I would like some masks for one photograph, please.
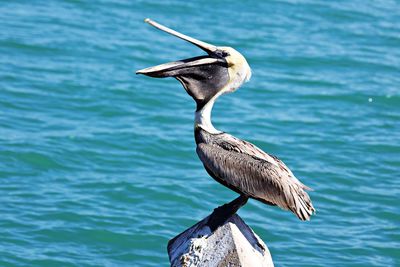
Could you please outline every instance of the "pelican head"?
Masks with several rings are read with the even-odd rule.
[[[251,70],[245,58],[237,51],[230,47],[218,47],[177,32],[158,23],[147,18],[145,22],[165,32],[189,42],[198,47],[208,54],[187,59],[167,63],[137,71],[136,74],[143,74],[152,77],[158,78],[173,77],[180,81],[187,92],[196,102],[197,106],[197,110],[201,110],[210,100],[224,93],[232,92],[239,88],[242,84],[250,79],[251,75]]]

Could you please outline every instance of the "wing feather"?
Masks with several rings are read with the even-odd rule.
[[[264,152],[260,149],[250,143],[236,138],[230,135],[226,134],[221,142],[213,143],[199,143],[196,151],[204,165],[220,182],[237,191],[264,202],[276,205],[286,210],[290,210],[294,213],[302,220],[309,220],[311,214],[315,211],[308,195],[304,190],[308,188],[297,180],[289,169],[279,159]]]

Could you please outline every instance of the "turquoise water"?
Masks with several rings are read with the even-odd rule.
[[[235,194],[217,183],[207,175],[196,155],[193,134],[194,102],[174,79],[155,79],[134,75],[135,70],[178,59],[201,55],[203,51],[142,23],[147,16],[189,35],[217,45],[232,46],[244,54],[253,70],[253,79],[235,93],[220,98],[214,108],[213,120],[217,128],[254,143],[268,152],[278,155],[303,182],[314,189],[310,194],[318,211],[312,222],[300,222],[292,213],[251,201],[238,213],[269,246],[276,266],[399,266],[400,262],[400,179],[400,3],[396,1],[236,1],[159,1],[0,1],[0,266],[168,266],[166,247],[168,240],[204,217],[215,207],[234,198]]]

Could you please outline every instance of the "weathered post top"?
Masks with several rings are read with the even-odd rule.
[[[209,216],[194,225],[171,240],[168,245],[168,253],[170,258],[171,266],[193,267],[218,266],[249,266],[272,267],[274,266],[269,250],[265,244],[239,216],[235,214],[226,220],[225,223],[212,232],[207,224]]]

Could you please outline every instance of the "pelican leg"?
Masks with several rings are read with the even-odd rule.
[[[218,207],[218,208],[214,209],[213,213],[210,216],[207,223],[211,230],[212,231],[216,230],[218,227],[222,225],[233,215],[244,205],[247,203],[249,197],[248,197],[244,195],[240,195],[239,197],[228,203]]]

